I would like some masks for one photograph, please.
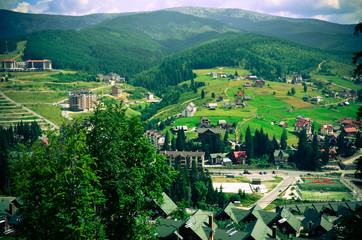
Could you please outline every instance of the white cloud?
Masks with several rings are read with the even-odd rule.
[[[35,5],[31,5],[30,3],[24,1],[22,2],[17,3],[16,7],[12,9],[14,11],[28,13],[43,13],[47,8],[47,3],[52,0],[39,0]]]
[[[317,6],[320,7],[331,7],[336,9],[340,9],[340,5],[339,0],[319,0],[321,1],[317,3]]]

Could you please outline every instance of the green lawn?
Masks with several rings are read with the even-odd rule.
[[[362,88],[362,86],[357,84],[356,84],[352,81],[345,80],[340,77],[334,76],[315,75],[314,75],[311,77],[315,78],[333,82],[335,84],[345,87],[357,90]]]

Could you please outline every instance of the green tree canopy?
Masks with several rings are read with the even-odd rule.
[[[163,190],[168,188],[173,176],[171,169],[166,162],[166,158],[161,155],[155,153],[155,149],[143,135],[144,130],[141,122],[135,117],[128,117],[125,112],[126,109],[119,105],[107,105],[106,110],[101,110],[100,105],[95,112],[89,119],[87,126],[90,130],[87,136],[87,141],[92,155],[98,159],[97,166],[99,173],[101,185],[106,199],[106,203],[102,209],[101,216],[106,226],[107,234],[109,239],[141,239],[153,236],[154,230],[148,220],[148,211],[149,199],[161,200]]]
[[[20,197],[24,204],[20,208],[21,222],[19,228],[20,234],[28,239],[104,239],[105,237],[100,217],[97,213],[97,209],[103,204],[105,199],[100,188],[98,173],[94,168],[96,159],[91,157],[86,141],[86,132],[80,128],[78,122],[73,125],[62,129],[64,130],[58,135],[54,133],[48,133],[49,145],[37,142],[31,147],[30,151],[24,147],[17,157],[15,156],[12,162],[12,170],[15,194]]]

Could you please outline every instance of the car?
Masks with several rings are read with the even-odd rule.
[[[307,173],[308,176],[313,175],[311,173]]]
[[[262,175],[263,175],[263,172],[260,171],[259,174]]]
[[[272,174],[275,174],[275,171],[272,171]]]
[[[266,174],[268,173],[264,171],[264,174]]]

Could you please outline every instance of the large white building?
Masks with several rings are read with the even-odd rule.
[[[51,71],[52,69],[52,64],[50,60],[29,60],[25,62],[18,62],[14,60],[8,60],[3,60],[2,63],[2,67],[1,71],[9,72],[20,71]]]

